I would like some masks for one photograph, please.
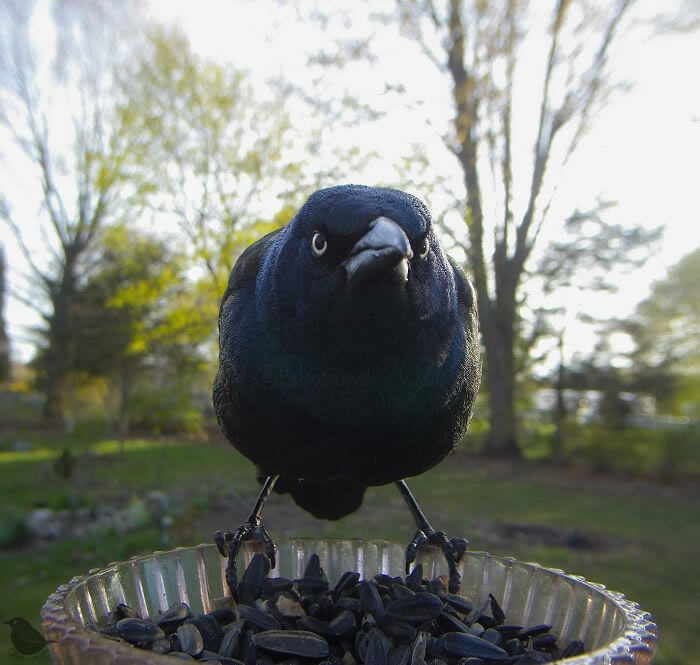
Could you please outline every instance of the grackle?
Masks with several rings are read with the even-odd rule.
[[[461,583],[457,566],[469,543],[463,538],[452,539],[432,528],[402,479],[427,471],[452,451],[467,429],[481,376],[475,293],[465,274],[442,250],[425,205],[412,195],[391,189],[346,184],[314,192],[288,225],[261,238],[242,253],[232,270],[219,313],[219,367],[212,392],[219,425],[231,444],[257,465],[264,483],[249,520],[232,531],[220,531],[214,536],[222,556],[228,555],[227,581],[235,596],[236,559],[242,541],[252,538],[262,541],[273,567],[276,547],[261,522],[262,507],[273,489],[290,493],[298,505],[318,518],[337,519],[358,510],[367,487],[395,482],[410,509],[418,529],[406,552],[407,572],[420,544],[429,543],[441,547],[449,565],[451,591]]]

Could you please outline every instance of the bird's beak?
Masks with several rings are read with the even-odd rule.
[[[408,262],[413,256],[409,240],[402,228],[394,221],[386,217],[379,217],[370,223],[368,231],[353,247],[347,260],[342,264],[346,272],[348,285],[370,280],[374,277],[383,273],[388,275],[396,281],[402,284],[406,284],[408,277]]]

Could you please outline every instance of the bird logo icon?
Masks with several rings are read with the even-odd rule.
[[[15,617],[3,623],[10,626],[11,632],[11,640],[18,653],[24,656],[28,656],[37,654],[43,650],[49,642],[25,619],[20,617]]]

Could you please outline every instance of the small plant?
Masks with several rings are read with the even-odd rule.
[[[0,548],[10,548],[19,546],[23,544],[28,540],[29,534],[28,526],[24,515],[18,510],[12,506],[6,506],[0,512]]]

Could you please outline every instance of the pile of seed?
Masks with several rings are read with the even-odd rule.
[[[186,603],[176,603],[155,619],[141,618],[136,611],[122,603],[100,622],[100,633],[145,649],[181,659],[226,665],[359,665],[478,665],[485,663],[511,663],[515,665],[535,665],[584,653],[584,643],[576,640],[561,648],[549,625],[520,626],[508,624],[502,609],[492,595],[478,606],[465,597],[446,592],[446,578],[424,579],[420,564],[404,579],[381,574],[362,582],[358,572],[346,572],[331,590],[317,555],[311,556],[301,579],[269,578],[269,561],[264,555],[255,555],[237,586],[237,605],[194,616]]]

